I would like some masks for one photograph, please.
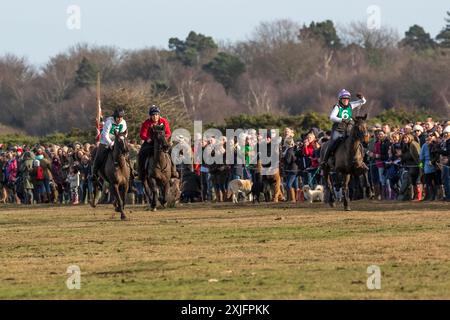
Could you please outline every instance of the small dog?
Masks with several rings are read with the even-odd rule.
[[[307,201],[310,203],[314,202],[312,201],[317,201],[324,202],[324,189],[322,185],[317,185],[315,189],[311,191],[311,187],[309,185],[305,185],[303,188],[303,190],[305,201]]]
[[[253,201],[252,192],[251,194],[253,184],[251,180],[247,180],[237,179],[230,181],[230,182],[228,186],[227,198],[233,197],[232,198],[233,203],[238,203],[238,196],[239,192],[241,192],[245,194],[243,195],[248,195],[249,199],[249,201]]]

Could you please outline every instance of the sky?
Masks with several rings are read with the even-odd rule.
[[[368,8],[373,5],[378,7],[380,25],[396,29],[401,36],[412,24],[419,24],[434,37],[445,25],[446,12],[450,10],[450,2],[446,0],[369,0],[316,0],[312,1],[290,0],[115,0],[34,0],[0,0],[0,55],[10,53],[25,57],[36,66],[43,66],[50,57],[66,50],[77,43],[114,46],[123,49],[135,49],[154,46],[167,49],[168,38],[175,37],[184,39],[191,30],[213,37],[216,41],[234,41],[247,39],[260,22],[287,18],[302,24],[330,19],[340,26],[353,21],[366,21],[374,18],[376,13]],[[79,10],[79,15],[74,11],[68,10],[74,4]]]

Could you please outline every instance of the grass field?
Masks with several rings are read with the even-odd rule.
[[[153,213],[146,211],[141,207],[129,207],[131,221],[121,222],[117,214],[115,220],[111,219],[112,206],[101,206],[93,211],[89,206],[69,207],[0,207],[0,299],[7,299],[229,299],[389,299],[450,298],[450,205],[446,203],[398,203],[373,201],[352,203],[353,212],[332,209],[320,204],[309,205],[265,204],[258,205],[204,204],[186,205]],[[69,265],[78,265],[81,270],[81,290],[69,290],[66,286],[66,270]],[[367,268],[370,264],[381,267],[381,290],[368,290],[366,283],[368,277]]]

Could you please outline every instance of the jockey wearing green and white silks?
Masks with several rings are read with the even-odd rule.
[[[116,129],[120,133],[127,134],[127,125],[124,119],[124,112],[121,108],[114,111],[113,116],[107,118],[102,129],[100,139],[100,143],[97,149],[95,157],[93,164],[92,171],[94,179],[97,179],[98,175],[98,170],[102,167],[106,160],[109,150],[111,150],[114,144],[115,134]]]
[[[344,137],[348,128],[348,125],[352,123],[353,115],[353,109],[360,107],[366,103],[366,99],[361,94],[357,93],[358,100],[350,102],[351,95],[349,91],[344,89],[339,92],[338,96],[339,102],[334,106],[330,115],[330,119],[333,123],[330,141],[323,160],[322,164],[325,164],[328,160],[332,152],[334,152],[336,148],[339,143],[340,139]]]
[[[117,123],[114,117],[108,117],[105,122],[101,133],[100,139],[100,143],[107,146],[111,148],[114,144],[115,135],[114,134],[116,130],[120,133],[125,133],[127,130],[127,126],[126,121],[122,118],[118,118],[121,120]]]

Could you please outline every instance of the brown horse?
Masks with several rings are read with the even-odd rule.
[[[348,185],[352,176],[357,177],[363,175],[368,194],[372,194],[368,178],[368,171],[363,161],[364,156],[361,144],[363,141],[367,143],[368,139],[367,122],[366,124],[367,115],[355,118],[355,122],[351,129],[349,134],[340,145],[339,145],[334,153],[334,157],[330,157],[327,163],[323,169],[323,176],[326,190],[328,194],[328,203],[334,208],[336,196],[331,181],[330,173],[333,169],[337,173],[342,175],[343,179],[342,187],[343,189],[344,207],[346,211],[350,211],[350,201]],[[321,149],[320,158],[323,159],[328,143],[325,143]]]
[[[171,168],[172,164],[169,152],[170,146],[165,136],[164,125],[156,125],[151,128],[154,145],[153,150],[153,157],[149,157],[145,165],[146,177],[143,183],[145,193],[148,199],[151,211],[156,211],[157,201],[160,198],[160,202],[163,208],[165,208],[169,197],[171,178]],[[163,192],[159,198],[160,189]]]
[[[104,166],[99,171],[100,177],[109,184],[111,193],[114,195],[114,199],[115,212],[121,212],[121,220],[126,220],[126,216],[124,211],[126,196],[129,187],[130,169],[128,159],[127,159],[129,151],[128,144],[125,135],[119,134],[117,130],[115,133],[115,142],[112,150],[107,157]],[[98,181],[93,181],[94,195],[96,195],[91,203],[91,206],[96,207],[98,203],[98,198],[97,194],[98,188]],[[113,213],[112,218],[116,215]]]

